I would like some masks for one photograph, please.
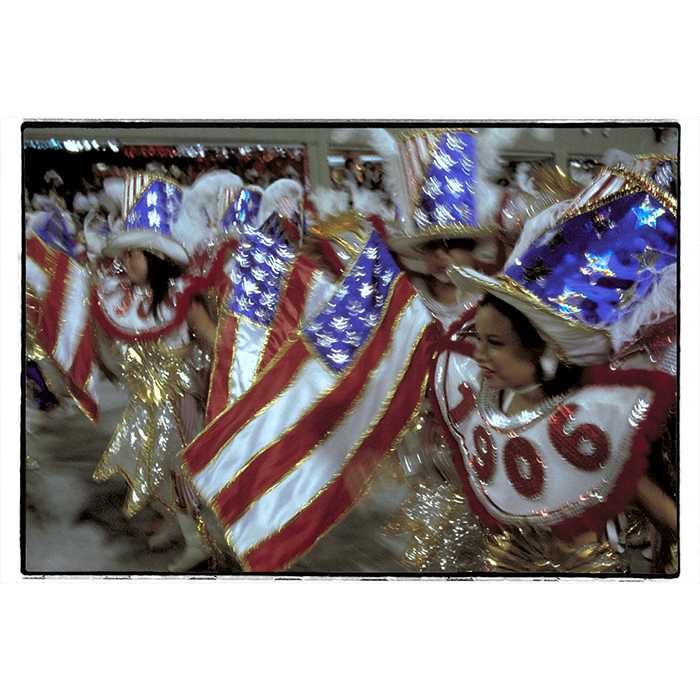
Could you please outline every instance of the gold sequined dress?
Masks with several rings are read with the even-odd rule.
[[[152,294],[149,288],[131,285],[116,263],[105,263],[94,269],[83,266],[33,237],[27,244],[27,281],[34,307],[32,316],[33,336],[66,382],[66,386],[82,410],[93,420],[97,420],[99,403],[95,387],[100,369],[125,386],[129,394],[128,404],[93,475],[96,480],[105,480],[119,474],[128,484],[129,492],[124,508],[126,516],[133,516],[151,500],[168,509],[189,507],[195,500],[193,491],[180,465],[179,453],[201,428],[207,375],[206,360],[191,341],[186,317],[192,295],[200,291],[202,280],[185,274],[173,280],[155,316],[152,311]]]

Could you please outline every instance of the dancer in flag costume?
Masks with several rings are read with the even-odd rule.
[[[626,527],[625,509],[636,502],[664,534],[675,535],[676,505],[650,478],[648,457],[653,442],[663,429],[676,398],[675,341],[677,230],[676,199],[668,192],[667,167],[621,167],[609,167],[544,228],[531,227],[519,241],[500,276],[491,277],[467,268],[452,269],[449,276],[462,288],[487,294],[476,315],[473,357],[448,348],[439,356],[434,377],[437,407],[451,438],[454,457],[471,508],[488,530],[482,563],[486,570],[512,572],[622,572],[626,567],[621,555]]]
[[[379,235],[372,232],[328,300],[290,338],[252,384],[231,407],[220,413],[184,453],[196,489],[217,515],[233,552],[247,571],[274,571],[288,568],[348,512],[364,492],[384,455],[391,449],[418,406],[424,389],[433,345],[431,320],[404,274],[399,271]],[[261,303],[262,293],[253,293],[254,303]]]
[[[457,330],[474,316],[480,295],[458,289],[446,275],[451,265],[474,267],[486,272],[497,272],[505,259],[502,231],[503,192],[495,182],[501,167],[497,156],[519,133],[514,129],[489,129],[478,132],[468,129],[411,130],[394,137],[383,129],[341,129],[332,134],[336,144],[360,144],[382,155],[385,183],[394,204],[393,212],[374,211],[382,218],[384,236],[419,295],[421,301],[439,325],[440,332],[435,334],[436,352],[450,346],[467,353],[472,347],[457,335]],[[419,412],[395,450],[402,477],[393,489],[405,495],[402,508],[394,509],[385,531],[397,545],[403,540],[402,565],[418,571],[462,571],[472,569],[482,532],[467,508],[444,436],[426,395]]]
[[[62,412],[71,410],[72,401],[60,374],[53,366],[42,347],[36,340],[34,329],[39,307],[39,301],[31,294],[26,297],[26,308],[29,321],[27,325],[27,378],[29,382],[39,410],[55,416],[57,409]],[[39,209],[26,213],[25,229],[27,237],[37,235],[48,247],[79,261],[85,260],[85,249],[75,222],[69,213],[60,207],[58,196],[52,191],[49,196],[38,195],[34,197],[34,203]],[[31,432],[33,423],[44,421],[47,414],[34,412],[29,403],[28,415]]]
[[[110,189],[121,198],[122,220],[111,219],[111,234],[100,251],[101,260],[93,270],[48,245],[34,233],[27,242],[26,275],[30,295],[37,301],[34,322],[36,340],[62,374],[75,400],[90,419],[97,420],[98,398],[95,388],[99,365],[122,380],[131,398],[93,476],[103,481],[119,474],[130,487],[123,512],[132,517],[149,502],[171,520],[174,515],[187,543],[182,558],[172,564],[172,570],[185,570],[209,557],[209,550],[201,535],[204,530],[197,503],[186,476],[180,471],[178,453],[200,429],[206,387],[194,359],[188,319],[193,298],[211,286],[212,279],[188,268],[193,250],[207,237],[206,223],[199,220],[191,192],[184,192],[176,183],[154,173],[134,173]],[[151,542],[156,547],[170,537],[168,519],[162,531]],[[90,245],[99,247],[104,238],[93,236]]]

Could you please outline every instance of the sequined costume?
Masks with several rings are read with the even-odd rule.
[[[644,172],[616,166],[609,168],[540,231],[530,231],[529,240],[519,242],[500,276],[489,277],[467,268],[454,268],[449,275],[463,290],[484,290],[520,311],[536,329],[554,358],[553,377],[558,361],[583,368],[581,383],[528,409],[509,416],[502,408],[501,393],[492,387],[477,363],[467,355],[447,349],[439,356],[433,382],[438,410],[451,439],[452,450],[469,504],[486,529],[483,567],[490,571],[529,573],[577,573],[624,572],[630,567],[623,554],[639,530],[639,519],[629,509],[637,497],[637,488],[649,467],[648,456],[652,445],[664,429],[676,395],[675,297],[677,229],[674,197]]]
[[[161,304],[160,319],[156,320],[151,312],[151,294],[148,289],[131,286],[116,263],[98,272],[91,272],[35,239],[28,242],[29,282],[41,300],[36,326],[38,342],[63,371],[67,385],[85,412],[93,419],[97,418],[98,400],[93,388],[99,365],[104,367],[124,384],[129,393],[129,402],[93,476],[101,481],[119,473],[126,481],[130,490],[125,507],[127,516],[135,515],[149,500],[155,499],[172,509],[178,500],[172,470],[177,463],[177,455],[201,426],[201,407],[206,380],[197,372],[185,314],[192,295],[202,281],[183,277],[175,281],[166,300]],[[51,295],[51,287],[59,290],[60,298]]]
[[[157,500],[166,507],[173,510],[178,503],[181,508],[187,501],[177,480],[178,454],[201,429],[203,404],[206,391],[206,377],[197,369],[187,321],[146,340],[117,337],[101,344],[102,360],[120,379],[129,393],[129,402],[93,475],[96,480],[106,480],[117,474],[123,477],[129,485],[129,493],[125,505],[125,514],[132,516],[151,500]],[[148,310],[150,296],[147,290],[124,287],[126,297],[131,296],[131,304],[125,309],[123,301],[117,307],[122,314],[121,322],[139,308]],[[107,315],[116,307],[104,305],[104,298],[97,292],[101,327],[107,338],[111,328],[119,321]],[[187,304],[186,286],[180,294],[172,294],[171,305],[176,314],[178,304]]]

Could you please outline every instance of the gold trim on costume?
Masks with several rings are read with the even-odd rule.
[[[290,426],[286,430],[279,434],[277,438],[256,452],[236,474],[223,486],[218,491],[211,499],[212,501],[216,498],[226,489],[235,482],[248,467],[262,454],[278,444],[303,420],[328,396],[336,389],[341,376],[348,376],[357,366],[365,351],[358,352],[350,365],[340,374],[334,373],[318,355],[316,350],[309,342],[303,333],[298,334],[310,355],[302,364],[294,375],[296,377],[301,372],[302,368],[312,360],[317,360],[336,380],[308,406],[304,413]],[[374,338],[385,317],[389,304],[387,303],[384,308],[382,317],[378,322],[371,335],[367,340],[365,344],[365,350],[368,345]],[[414,297],[411,295],[405,307],[397,317],[392,327],[392,333]],[[264,407],[267,408],[272,402],[277,400],[280,396],[276,396]],[[398,275],[391,286],[394,287],[399,277]],[[262,412],[261,409],[253,418],[257,418]],[[214,462],[213,458],[209,463]],[[394,290],[392,287],[392,296]],[[221,453],[221,449],[217,455]],[[248,508],[241,514],[246,512]],[[243,428],[238,431],[239,433]]]
[[[344,464],[352,460],[368,436],[384,417],[395,395],[397,388],[404,378],[407,370],[413,359],[413,353],[427,333],[429,326],[426,326],[417,338],[397,380],[392,387],[391,392],[382,402],[373,419],[357,440],[344,460]],[[275,531],[271,533],[248,549],[245,553],[241,555],[241,559],[245,560],[249,552],[257,549],[288,526],[289,522],[303,513],[322,495],[342,477],[343,471],[342,466],[335,476],[331,479],[303,505],[299,508],[292,518],[283,524]],[[391,455],[420,410],[429,375],[427,371],[421,383],[420,398],[410,418],[394,440],[385,455]],[[289,562],[282,570],[287,569],[313,547],[323,537],[342,521],[344,517],[340,517],[332,526],[322,533],[306,548]],[[286,473],[284,478],[299,468],[321,444],[332,437],[330,431],[311,448],[303,458],[295,464],[292,470]],[[361,499],[368,489],[379,470],[375,469],[345,512],[349,510]],[[239,517],[243,516],[254,504],[277,486],[277,482],[249,504]],[[364,390],[354,398],[348,413],[352,413],[356,405],[365,395],[369,387],[365,386]],[[372,377],[378,373],[379,365],[371,373]]]

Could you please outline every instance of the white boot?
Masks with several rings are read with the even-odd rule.
[[[181,538],[181,530],[176,519],[171,515],[164,515],[160,526],[157,531],[148,538],[148,545],[151,550],[155,550],[164,549]]]
[[[211,553],[208,547],[204,543],[196,527],[195,521],[189,514],[177,512],[177,521],[183,534],[186,546],[182,554],[168,566],[168,570],[173,573],[183,573],[191,569],[210,558]]]

